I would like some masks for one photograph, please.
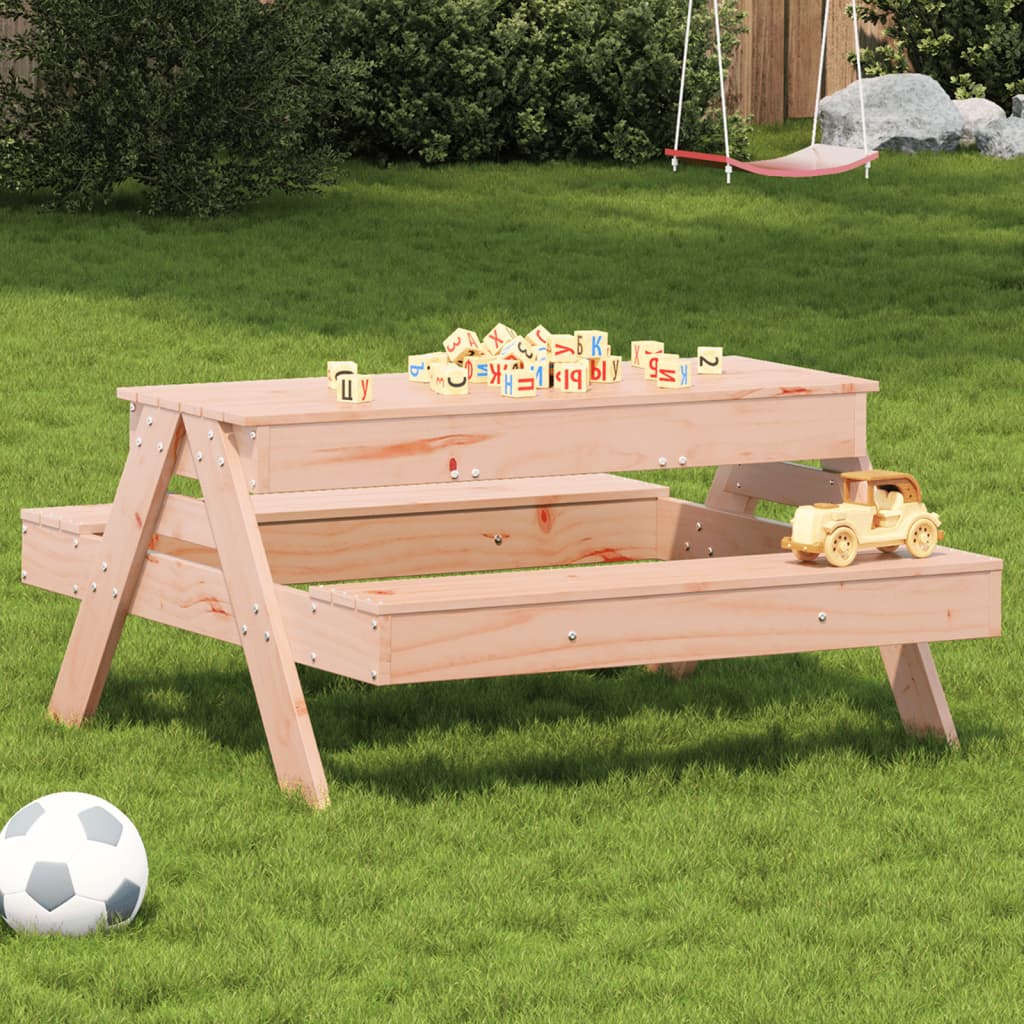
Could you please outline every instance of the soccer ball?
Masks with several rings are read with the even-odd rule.
[[[14,930],[83,935],[101,927],[114,926],[132,921],[139,908],[148,882],[148,862],[142,839],[132,822],[116,807],[99,797],[77,792],[63,792],[46,795],[22,808],[11,817],[0,834],[0,915]]]

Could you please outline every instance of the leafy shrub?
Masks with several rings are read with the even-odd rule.
[[[324,170],[326,156],[315,123],[326,106],[338,65],[322,58],[324,10],[308,0],[75,0],[0,0],[0,17],[31,16],[22,34],[0,42],[0,59],[29,58],[40,85],[34,88],[10,68],[0,86],[0,133],[9,140],[0,152],[0,184],[17,190],[50,189],[64,208],[87,208],[107,200],[116,184],[132,178],[145,185],[148,209],[210,215],[275,190],[312,187]]]
[[[569,0],[437,0],[429,4],[411,0],[352,0],[336,7],[330,32],[331,54],[360,54],[359,98],[332,116],[333,141],[347,150],[386,157],[414,157],[429,163],[480,159],[604,157],[633,162],[656,156],[673,137],[686,8],[682,0],[618,0],[598,5]],[[713,30],[705,5],[695,5],[681,144],[697,149],[722,130],[705,112],[718,98],[717,62],[710,49]],[[730,58],[738,42],[742,18],[732,0],[722,10],[723,52]],[[739,156],[749,143],[749,124],[732,117],[729,130]]]
[[[884,30],[892,43],[863,51],[865,73],[875,75],[912,69],[935,78],[954,98],[984,96],[1001,105],[1009,112],[1013,95],[1024,93],[1024,0],[913,0],[872,0],[872,7],[861,13],[865,21],[878,24],[891,19]]]

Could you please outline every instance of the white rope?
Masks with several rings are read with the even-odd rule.
[[[678,150],[680,134],[686,72],[688,57],[688,49],[690,38],[693,0],[688,0],[688,6],[685,33],[678,103],[674,142],[673,149]],[[678,169],[678,157],[673,157],[671,163],[674,172]]]
[[[822,33],[818,78],[812,129],[811,146],[816,143],[821,94],[823,88],[827,35],[829,16],[829,0],[825,0]]]
[[[861,115],[863,150],[866,155],[869,151],[867,139],[865,107],[860,50],[859,25],[856,4],[856,0],[852,0],[852,14],[854,41],[856,59],[857,77]],[[865,165],[865,178],[869,177],[870,162]]]
[[[725,151],[726,160],[725,169],[727,184],[731,184],[731,174],[733,169],[730,162],[730,148],[728,130],[722,49],[718,0],[713,1],[716,38],[720,91]]]

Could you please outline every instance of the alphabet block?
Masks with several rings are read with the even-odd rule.
[[[408,360],[408,378],[413,381],[424,383],[430,383],[430,368],[432,363],[447,362],[447,355],[441,351],[416,355],[409,355]]]
[[[660,363],[664,359],[680,359],[678,355],[662,352],[652,353],[646,357],[643,363],[644,376],[646,380],[655,381],[658,379],[658,371]]]
[[[461,363],[470,355],[478,353],[480,349],[479,339],[475,332],[462,328],[458,328],[444,340],[443,348],[449,360],[454,363]]]
[[[469,373],[465,366],[452,363],[433,364],[431,375],[431,390],[442,395],[467,395],[469,391]]]
[[[489,362],[488,357],[480,354],[467,357],[463,364],[464,367],[467,371],[469,383],[488,384],[490,379],[489,370]]]
[[[527,341],[531,346],[535,352],[542,347],[549,347],[551,334],[543,325],[538,325],[525,336]]]
[[[656,381],[658,388],[687,388],[693,385],[692,363],[677,356],[664,354],[659,358]]]
[[[604,356],[590,359],[590,383],[613,383],[621,380],[621,365],[622,361],[620,356]]]
[[[553,363],[552,379],[554,387],[560,390],[568,392],[585,392],[589,390],[590,378],[590,369],[588,361],[579,361],[571,363],[567,362]]]
[[[536,379],[535,373],[527,369],[516,367],[504,371],[502,383],[502,395],[515,398],[535,396],[537,392]]]
[[[482,354],[491,357],[496,356],[501,350],[504,344],[514,339],[517,335],[513,329],[503,323],[497,323],[484,337],[480,342],[480,349]]]
[[[550,334],[548,345],[549,358],[551,362],[574,362],[578,360],[580,354],[577,348],[576,335],[564,334]]]
[[[504,345],[500,353],[500,358],[509,358],[513,360],[522,368],[526,363],[535,360],[536,352],[532,343],[525,338],[518,336]]]
[[[536,360],[526,364],[523,369],[532,373],[536,381],[536,388],[541,389],[549,387],[549,369],[550,363],[546,360]]]
[[[697,350],[698,374],[723,374],[723,347],[701,346]]]
[[[350,373],[338,374],[336,386],[337,398],[338,402],[357,404],[371,402],[373,399],[372,376]]]
[[[328,385],[331,390],[336,390],[336,380],[339,375],[344,374],[358,374],[358,368],[357,363],[352,361],[327,361],[327,375]]]
[[[607,331],[592,330],[576,330],[575,335],[578,355],[586,359],[592,359],[612,355],[608,342]]]
[[[654,354],[659,353],[664,351],[664,343],[656,341],[646,340],[644,341],[635,341],[631,342],[631,357],[632,365],[639,367],[644,366],[646,358]]]
[[[490,387],[502,387],[504,374],[509,370],[513,368],[518,368],[518,364],[513,359],[491,359],[487,364],[488,372],[487,382]]]

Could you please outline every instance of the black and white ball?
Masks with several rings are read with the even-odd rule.
[[[102,798],[79,792],[63,792],[46,795],[21,808],[9,819],[0,835],[0,916],[15,930],[83,935],[101,928],[131,922],[140,907],[148,881],[148,860],[140,835],[131,821],[117,808]]]

